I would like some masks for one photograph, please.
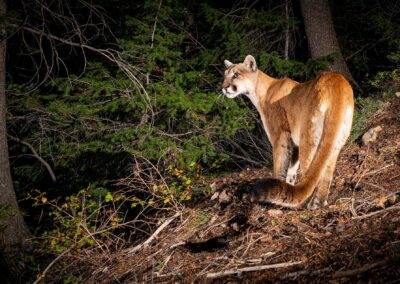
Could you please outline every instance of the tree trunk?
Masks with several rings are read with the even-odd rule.
[[[6,12],[6,0],[0,0],[0,31],[1,35],[0,50],[0,249],[3,256],[3,260],[14,272],[18,267],[12,267],[15,263],[15,259],[22,251],[28,247],[27,239],[29,235],[27,227],[19,210],[15,193],[13,187],[10,170],[6,129],[6,39],[7,39],[4,19]]]
[[[287,22],[287,26],[285,32],[285,37],[284,54],[284,59],[287,60],[289,59],[289,46],[290,38],[289,22],[289,7],[290,3],[288,2],[291,0],[286,0],[285,3],[285,18]]]
[[[353,77],[346,63],[343,58],[336,35],[331,14],[328,0],[300,0],[302,14],[310,52],[312,58],[318,58],[334,54],[335,56],[335,61],[327,68],[331,71],[341,73],[357,88],[361,90],[359,86]]]

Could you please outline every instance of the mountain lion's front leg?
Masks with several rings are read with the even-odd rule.
[[[290,166],[287,173],[286,182],[292,185],[294,185],[296,181],[297,176],[297,172],[300,164],[298,157],[298,147],[294,147],[292,156],[290,164]]]
[[[290,133],[286,132],[282,132],[279,137],[279,138],[274,141],[272,147],[273,145],[273,177],[283,180],[286,180],[287,175],[289,167],[291,163],[294,148],[294,144],[290,136]]]

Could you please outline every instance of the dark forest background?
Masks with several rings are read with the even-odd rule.
[[[351,142],[363,133],[365,120],[399,87],[400,57],[400,1],[378,0],[355,0],[319,1],[328,3],[341,53],[315,57],[311,53],[300,1],[134,1],[120,0],[87,2],[82,0],[65,1],[59,0],[1,0],[2,52],[5,56],[2,99],[7,98],[7,104],[1,113],[6,120],[7,134],[3,133],[8,145],[2,142],[3,159],[1,172],[6,173],[4,153],[9,153],[12,187],[2,186],[2,229],[7,232],[10,206],[16,212],[11,192],[15,192],[26,226],[19,220],[11,233],[5,233],[3,244],[3,270],[12,263],[12,269],[25,271],[16,278],[27,279],[41,272],[54,257],[68,250],[94,249],[106,243],[112,250],[133,242],[152,229],[158,216],[162,216],[170,209],[195,203],[210,192],[208,178],[250,167],[270,166],[270,148],[255,110],[246,99],[230,100],[222,96],[220,89],[224,70],[223,59],[240,63],[248,53],[255,56],[259,68],[271,76],[305,81],[333,65],[338,58],[343,58],[351,73],[356,96],[357,108]],[[31,237],[29,244],[19,241],[27,236]],[[4,278],[13,279],[14,272]]]

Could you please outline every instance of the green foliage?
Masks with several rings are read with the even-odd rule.
[[[260,55],[260,61],[261,66],[270,66],[270,69],[268,69],[268,74],[274,75],[278,77],[284,74],[288,77],[297,79],[301,81],[305,80],[314,76],[314,74],[325,69],[334,59],[333,55],[325,58],[316,60],[314,59],[308,59],[305,63],[297,61],[285,60],[279,57],[278,52],[273,52],[269,53],[264,53]]]
[[[238,9],[233,12],[230,10],[217,9],[208,4],[203,3],[200,10],[202,19],[198,22],[204,23],[206,26],[211,27],[211,32],[204,34],[204,40],[214,46],[212,50],[207,49],[200,52],[198,59],[205,64],[214,64],[219,60],[228,59],[233,62],[241,62],[247,54],[253,54],[258,60],[258,66],[261,70],[265,70],[270,76],[281,77],[287,76],[299,80],[305,80],[310,78],[316,73],[324,69],[333,59],[331,56],[321,60],[309,60],[305,62],[293,60],[284,60],[276,50],[281,50],[280,46],[283,43],[279,40],[270,41],[271,38],[278,39],[285,33],[288,26],[294,33],[298,30],[299,22],[293,18],[286,19],[279,10],[284,8],[283,6],[267,9],[263,7],[256,9],[248,8]]]
[[[400,87],[400,66],[399,64],[399,68],[389,71],[382,71],[377,73],[371,81],[370,79],[370,84],[374,87],[386,93],[392,93],[397,92],[399,87]]]
[[[83,188],[90,183],[98,183],[107,186],[111,181],[127,175],[130,157],[143,157],[154,162],[161,161],[176,168],[185,169],[193,161],[208,169],[229,160],[229,155],[220,149],[221,142],[233,139],[238,131],[254,129],[254,121],[245,103],[221,98],[214,89],[221,84],[222,77],[214,66],[225,59],[242,60],[247,53],[258,54],[260,69],[267,68],[271,75],[282,76],[289,75],[301,79],[305,79],[324,66],[326,61],[309,61],[305,63],[282,60],[278,53],[267,51],[274,48],[274,43],[268,46],[250,39],[249,32],[261,35],[278,36],[289,26],[295,30],[298,23],[284,18],[267,9],[243,9],[224,17],[229,11],[204,3],[193,3],[186,9],[180,9],[182,4],[178,1],[163,1],[161,6],[156,1],[145,1],[143,7],[135,16],[123,14],[123,23],[116,42],[121,50],[123,59],[137,69],[135,76],[140,79],[150,99],[145,99],[143,93],[116,67],[94,60],[89,61],[84,75],[78,78],[72,74],[68,79],[58,78],[48,82],[46,86],[28,94],[19,85],[9,85],[9,92],[13,94],[10,103],[10,110],[13,116],[23,118],[19,120],[10,119],[10,128],[19,137],[40,149],[40,154],[54,166],[56,174],[63,173],[61,178],[65,183],[56,190]],[[22,163],[15,168],[17,180],[29,179],[38,184],[45,176],[44,172],[38,177],[34,173],[42,169],[35,163],[32,167]],[[201,33],[198,37],[202,42],[196,41],[191,33],[194,29]],[[16,153],[21,151],[21,145],[14,145],[13,149]],[[201,25],[194,27],[193,20]],[[245,16],[245,21],[237,20]]]
[[[52,229],[44,231],[39,242],[38,241],[37,247],[47,253],[60,253],[68,249],[84,249],[82,248],[93,246],[100,234],[107,235],[107,230],[99,233],[98,228],[105,225],[102,221],[107,222],[114,222],[110,226],[115,226],[123,220],[116,217],[109,220],[99,220],[104,210],[103,204],[107,201],[102,197],[98,195],[99,189],[91,188],[80,191],[76,194],[66,197],[64,201],[57,199],[49,200],[45,193],[39,192],[29,197],[34,201],[33,206],[47,207],[52,224]]]

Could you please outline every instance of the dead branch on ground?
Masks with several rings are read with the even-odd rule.
[[[219,278],[231,275],[243,273],[241,272],[250,272],[279,268],[286,268],[291,266],[298,265],[302,263],[302,261],[293,261],[295,262],[290,261],[290,262],[281,263],[266,265],[255,266],[240,268],[227,270],[219,272],[212,273],[208,273],[205,278],[212,279]]]
[[[133,254],[141,249],[146,247],[157,237],[160,232],[164,229],[177,217],[182,213],[178,212],[176,214],[169,218],[159,227],[157,229],[146,241],[130,249],[126,250],[126,253],[129,254]]]

